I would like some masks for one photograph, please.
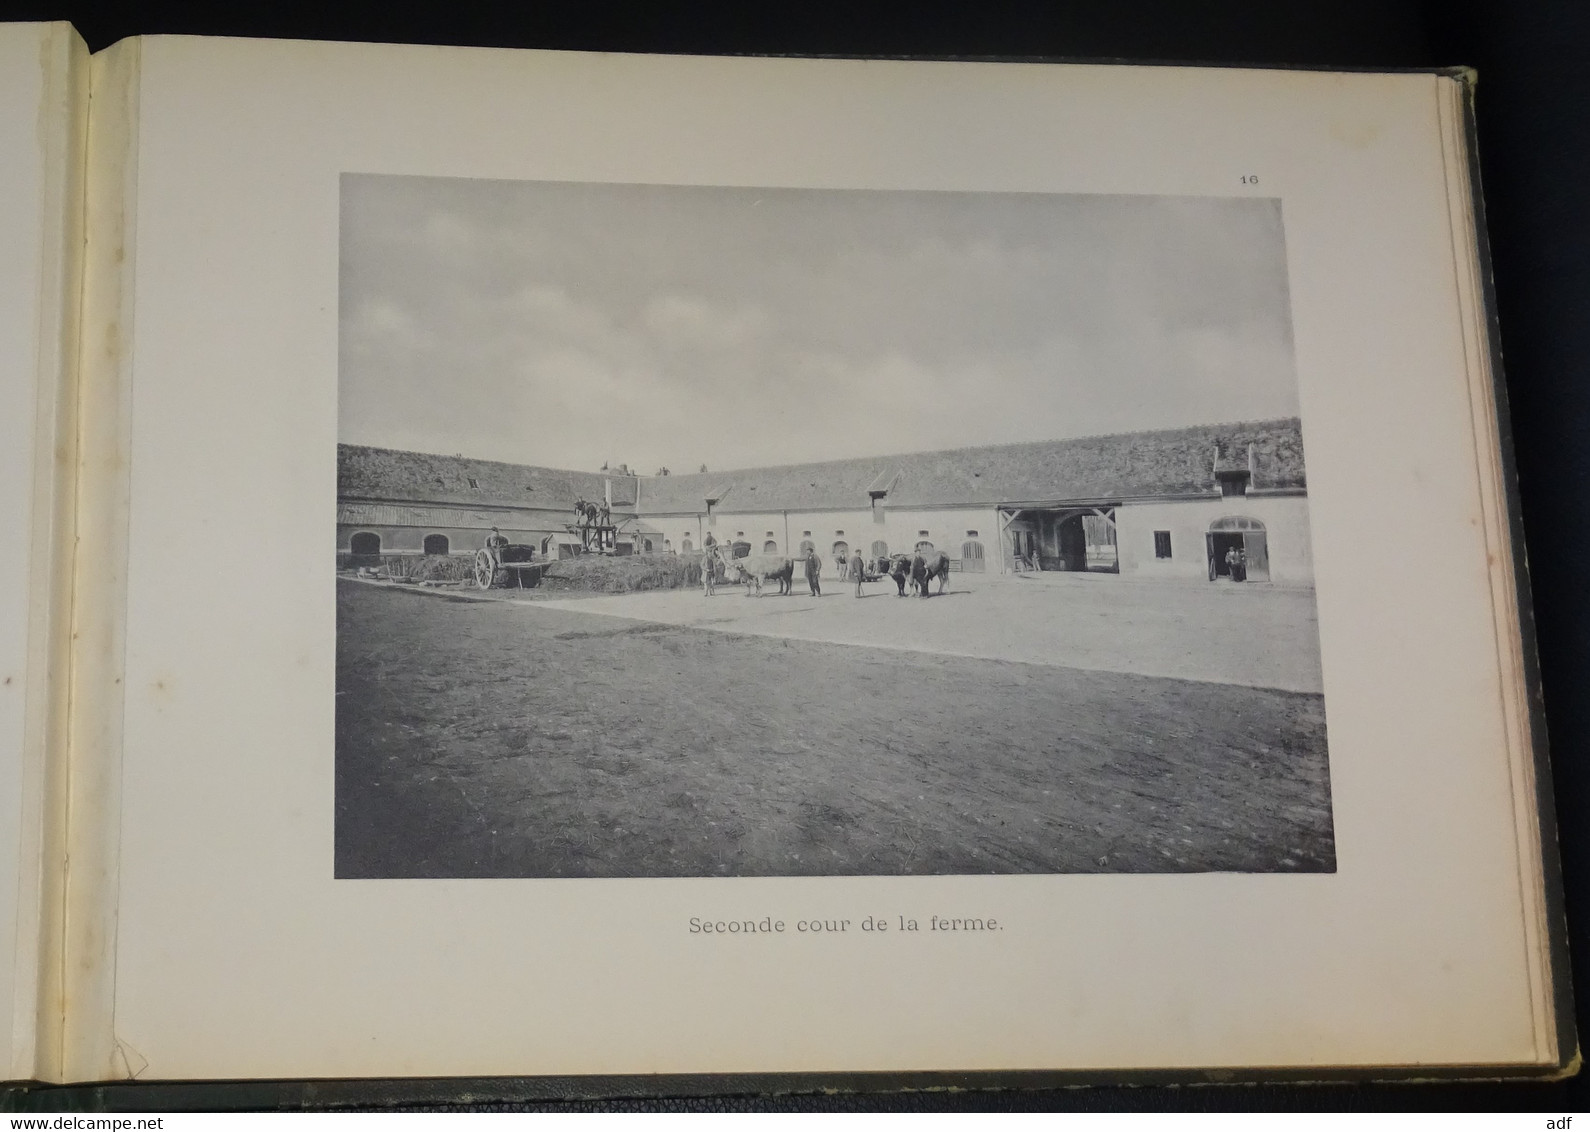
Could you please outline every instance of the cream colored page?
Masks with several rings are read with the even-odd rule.
[[[150,1077],[1537,1063],[1555,1058],[1530,986],[1519,854],[1438,115],[1438,78],[1171,69],[658,58],[158,39],[145,41],[139,124],[131,506],[114,1041]],[[539,180],[1280,197],[1285,223],[1329,737],[1337,871],[1314,875],[1086,875],[608,880],[333,880],[333,593],[324,552],[336,498],[339,178],[349,172]],[[706,939],[688,934],[689,917],[997,916],[1006,930],[981,936]],[[1364,569],[1364,539],[1376,540],[1376,569]]]
[[[54,772],[46,760],[63,750],[53,657],[64,664],[61,635],[67,594],[58,566],[70,548],[71,424],[80,200],[82,117],[86,110],[86,50],[66,24],[20,24],[0,27],[0,217],[0,527],[9,533],[0,562],[0,1063],[7,1079],[35,1077],[49,1071],[51,1036],[58,1034],[47,976],[53,939],[51,894],[60,865]]]

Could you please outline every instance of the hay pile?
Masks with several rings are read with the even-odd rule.
[[[574,592],[621,593],[697,586],[702,581],[699,560],[668,555],[621,557],[586,556],[549,563],[542,575],[542,586],[549,590]]]
[[[451,583],[467,582],[473,584],[473,555],[381,555],[377,568],[381,575],[396,580],[416,582]]]

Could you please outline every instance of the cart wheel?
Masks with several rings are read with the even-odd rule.
[[[495,562],[491,554],[485,548],[476,552],[474,563],[474,576],[479,589],[486,590],[491,588],[494,580],[495,570]]]

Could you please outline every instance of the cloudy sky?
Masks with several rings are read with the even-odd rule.
[[[1260,199],[640,186],[346,175],[342,184],[340,439],[350,442],[579,469],[623,462],[643,473],[740,467],[1292,415],[1298,411],[1279,203]]]

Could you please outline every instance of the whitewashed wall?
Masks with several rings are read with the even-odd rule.
[[[1122,574],[1207,579],[1206,534],[1212,522],[1224,516],[1246,516],[1261,521],[1266,529],[1272,583],[1282,585],[1313,586],[1314,576],[1307,498],[1303,496],[1251,496],[1247,497],[1122,505],[1116,512],[1118,547]],[[1171,535],[1172,558],[1163,560],[1155,557],[1154,531],[1167,529]]]
[[[870,508],[841,511],[794,512],[726,512],[715,515],[713,524],[695,515],[646,515],[646,523],[660,529],[676,549],[687,536],[698,550],[702,535],[709,531],[719,542],[729,544],[741,537],[752,545],[753,553],[760,553],[771,532],[780,554],[795,555],[804,539],[810,538],[823,560],[825,574],[834,574],[832,547],[838,540],[870,557],[874,541],[885,541],[890,553],[911,552],[926,530],[928,540],[958,559],[969,531],[977,531],[984,548],[989,571],[998,572],[998,518],[994,508],[970,508],[947,510],[883,509],[881,523]]]

